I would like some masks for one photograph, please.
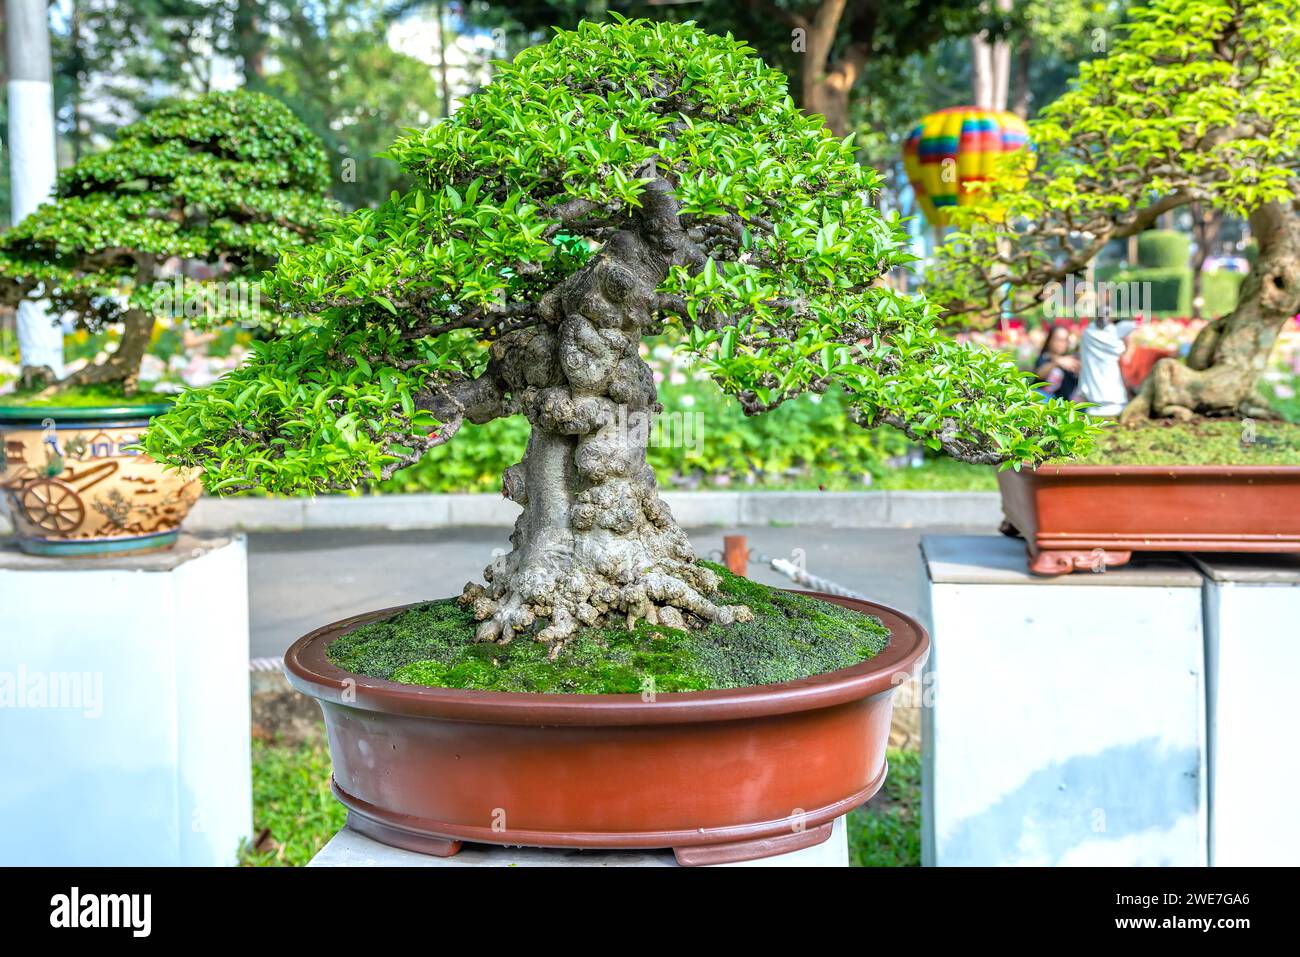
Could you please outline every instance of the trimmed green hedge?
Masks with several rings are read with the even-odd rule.
[[[1138,266],[1143,269],[1180,269],[1188,267],[1191,253],[1191,240],[1188,235],[1172,230],[1149,230],[1138,235]]]
[[[1193,287],[1193,274],[1189,267],[1176,268],[1148,268],[1128,270],[1098,270],[1098,280],[1119,283],[1150,283],[1151,311],[1157,315],[1188,316],[1192,314]],[[1203,315],[1208,318],[1217,318],[1227,314],[1235,308],[1244,274],[1224,271],[1202,273]]]
[[[1150,283],[1150,310],[1155,313],[1170,313],[1182,316],[1191,315],[1192,297],[1191,269],[1185,266],[1179,268],[1144,268],[1117,272],[1111,281],[1118,283]]]

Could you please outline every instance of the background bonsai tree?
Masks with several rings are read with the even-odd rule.
[[[1296,205],[1300,182],[1300,102],[1296,94],[1296,64],[1300,62],[1300,1],[1286,0],[1153,0],[1131,11],[1109,55],[1083,64],[1076,87],[1045,109],[1030,130],[1039,158],[1032,172],[1013,163],[989,185],[988,203],[965,208],[965,221],[942,250],[930,293],[953,311],[987,316],[1036,308],[1060,282],[1084,269],[1110,241],[1145,231],[1167,212],[1195,202],[1248,218],[1259,247],[1258,262],[1244,282],[1236,310],[1204,327],[1185,360],[1162,359],[1122,416],[1130,421],[1151,416],[1193,417],[1194,413],[1268,415],[1256,400],[1256,384],[1281,327],[1300,310],[1300,219]]]
[[[229,309],[229,297],[206,295],[204,284],[187,283],[189,310],[175,300],[173,282],[155,286],[164,263],[175,257],[203,261],[212,268],[212,282],[256,276],[274,263],[282,251],[307,239],[329,209],[323,197],[328,181],[327,158],[318,140],[280,103],[262,94],[216,93],[165,105],[124,129],[110,148],[81,160],[58,176],[55,198],[0,237],[0,299],[13,304],[25,297],[50,300],[55,316],[70,311],[92,331],[119,322],[124,331],[115,351],[106,361],[84,367],[59,384],[69,386],[120,384],[128,395],[135,391],[141,362],[151,337],[157,307],[193,317],[197,311],[220,319]],[[256,318],[256,297],[249,296],[241,319]],[[24,370],[28,382],[38,370]]]
[[[968,462],[1023,462],[1073,451],[1088,440],[1088,416],[1069,404],[1044,402],[1004,356],[955,344],[935,332],[933,307],[878,282],[885,271],[908,260],[902,228],[870,205],[879,176],[854,162],[852,148],[793,106],[783,76],[765,67],[744,44],[682,24],[619,21],[582,25],[520,55],[446,122],[398,141],[391,153],[420,183],[411,193],[333,222],[323,241],[283,260],[269,284],[285,310],[309,317],[258,347],[253,360],[205,390],[187,392],[146,436],[150,454],[175,466],[202,466],[210,489],[329,490],[388,475],[453,437],[464,424],[523,414],[532,427],[526,454],[503,478],[503,493],[522,507],[509,551],[486,569],[487,586],[467,585],[481,640],[506,641],[526,630],[555,648],[580,625],[643,619],[679,627],[693,619],[726,623],[741,612],[714,604],[718,577],[701,564],[658,493],[645,455],[651,418],[661,409],[640,342],[672,322],[681,326],[684,345],[727,393],[756,415],[806,392],[847,389],[855,419],[866,427],[885,423]]]

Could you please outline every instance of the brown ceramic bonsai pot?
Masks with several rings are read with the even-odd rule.
[[[176,541],[181,523],[201,493],[197,474],[168,470],[133,448],[152,416],[167,411],[170,403],[97,408],[0,406],[0,483],[20,549],[36,555],[92,557],[170,548]]]
[[[1013,529],[1025,539],[1030,572],[1049,576],[1128,563],[1133,551],[1300,552],[1300,466],[1151,466],[1062,465],[998,473],[1006,531]]]
[[[333,792],[349,809],[349,826],[389,845],[449,857],[466,841],[512,845],[591,848],[672,848],[681,865],[715,864],[764,857],[818,844],[830,837],[832,821],[876,794],[886,775],[886,751],[894,689],[925,662],[930,640],[918,622],[882,605],[810,592],[820,599],[876,616],[891,630],[890,644],[875,658],[852,667],[788,683],[718,691],[662,693],[647,701],[637,694],[537,694],[431,688],[357,676],[331,665],[324,652],[332,640],[368,622],[400,610],[377,611],[320,628],[296,642],[284,657],[289,680],[299,690],[318,699],[325,717],[333,766]]]

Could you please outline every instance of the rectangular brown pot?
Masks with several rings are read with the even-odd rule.
[[[1025,538],[1031,573],[1049,575],[1127,563],[1133,551],[1300,552],[1300,466],[1137,466],[1063,465],[998,473],[1006,524]]]

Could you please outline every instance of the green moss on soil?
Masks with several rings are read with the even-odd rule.
[[[434,601],[369,624],[335,640],[326,651],[329,659],[340,668],[357,674],[426,686],[532,692],[596,694],[711,690],[788,681],[853,665],[877,655],[888,642],[888,629],[878,620],[836,605],[771,588],[731,574],[721,566],[705,563],[722,577],[720,604],[746,604],[755,614],[752,622],[685,631],[639,623],[632,631],[616,628],[583,628],[568,641],[555,661],[547,661],[547,647],[522,635],[507,645],[472,643],[476,622],[454,599]]]
[[[51,407],[72,408],[129,407],[173,402],[176,394],[142,390],[130,396],[126,395],[120,385],[107,384],[60,389],[47,395],[45,390],[24,390],[0,395],[0,406],[32,408]]]
[[[1186,423],[1169,420],[1152,420],[1132,426],[1113,425],[1104,430],[1089,454],[1067,461],[1059,461],[1053,464],[1119,465],[1300,465],[1300,425],[1277,421],[1226,419],[1201,419]]]

